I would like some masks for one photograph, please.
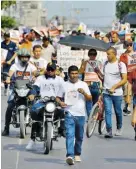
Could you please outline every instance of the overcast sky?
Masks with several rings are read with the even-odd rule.
[[[55,15],[62,16],[73,17],[82,22],[91,26],[109,26],[115,18],[115,1],[46,1],[44,3],[47,10],[48,18],[50,18]]]

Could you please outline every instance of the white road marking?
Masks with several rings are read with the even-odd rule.
[[[15,169],[18,169],[19,159],[20,153],[19,149],[17,152],[16,165]],[[19,143],[17,144],[21,145],[22,144],[22,140],[20,139],[19,138]]]

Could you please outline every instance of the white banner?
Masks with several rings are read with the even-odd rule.
[[[84,50],[71,50],[71,47],[64,46],[60,45],[59,50],[57,50],[57,57],[58,65],[63,68],[64,72],[67,72],[69,67],[72,65],[76,65],[78,68],[81,66],[81,62],[84,58],[84,60],[88,60],[89,59],[88,54],[88,50],[82,51]],[[103,64],[107,60],[107,56],[106,52],[98,51],[97,52],[97,58],[95,58]],[[117,58],[119,59],[121,55],[121,54],[125,52],[125,49],[120,49],[120,47],[118,51],[117,49]]]

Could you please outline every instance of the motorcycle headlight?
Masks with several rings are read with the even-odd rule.
[[[17,91],[18,96],[23,97],[27,96],[27,95],[29,91],[29,89],[16,89],[16,93]]]
[[[45,110],[50,113],[55,111],[56,107],[54,103],[50,102],[46,104]]]

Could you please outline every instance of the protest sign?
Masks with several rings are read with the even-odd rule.
[[[81,50],[76,51],[74,50],[70,50],[70,48],[68,47],[59,47],[61,48],[57,51],[57,55],[58,65],[63,68],[64,72],[67,72],[69,66],[73,65],[77,65],[75,66],[80,67],[82,59],[86,59],[88,58],[86,54],[85,55],[85,51]]]
[[[1,63],[3,63],[6,59],[8,52],[8,50],[1,48]]]
[[[117,33],[120,29],[120,22],[118,21],[113,21],[112,24],[112,31],[117,31]]]
[[[75,105],[78,101],[79,94],[78,91],[73,89],[74,90],[68,90],[70,91],[66,92],[65,97],[65,103],[70,106]]]
[[[19,42],[20,34],[18,30],[10,30],[10,37],[13,42],[18,44]]]

